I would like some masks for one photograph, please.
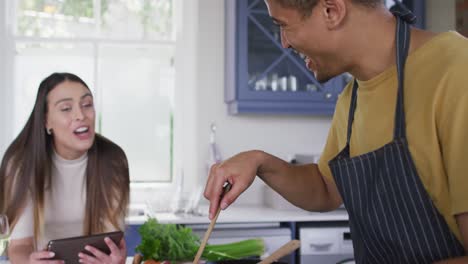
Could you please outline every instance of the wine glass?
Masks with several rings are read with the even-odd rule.
[[[4,259],[1,257],[5,255],[6,255],[6,251],[9,239],[10,232],[9,228],[8,217],[4,214],[0,214],[0,260]]]

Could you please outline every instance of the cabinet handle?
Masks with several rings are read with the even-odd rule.
[[[332,93],[326,93],[325,96],[326,99],[331,99],[332,97]]]
[[[314,92],[318,91],[318,87],[314,84],[307,84],[306,87],[306,91],[313,92]]]
[[[330,247],[334,244],[332,243],[310,243],[309,246],[315,250],[318,251],[325,251],[330,249]]]

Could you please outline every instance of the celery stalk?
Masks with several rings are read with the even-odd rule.
[[[255,256],[260,256],[264,254],[265,247],[263,239],[254,239],[244,240],[239,242],[217,245],[206,245],[202,258],[209,261],[224,260],[234,259],[238,259]]]

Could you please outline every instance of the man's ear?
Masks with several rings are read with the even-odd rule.
[[[335,29],[341,25],[346,15],[347,10],[346,1],[347,0],[321,0],[320,2],[322,10],[323,18],[324,16],[326,26],[331,30]]]

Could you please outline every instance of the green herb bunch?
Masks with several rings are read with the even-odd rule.
[[[159,224],[156,219],[150,218],[138,229],[141,239],[141,244],[136,247],[136,251],[143,255],[144,260],[152,259],[157,260],[178,260],[182,261],[189,260],[196,254],[200,243],[199,238],[193,234],[191,229],[175,225],[176,224]]]
[[[173,224],[159,224],[156,219],[150,218],[138,229],[141,239],[141,243],[136,248],[136,252],[142,254],[144,260],[153,260],[160,261],[164,260],[175,261],[192,261],[200,245],[200,239],[193,233],[191,229]],[[250,239],[238,242],[218,245],[207,245],[202,255],[202,259],[209,261],[230,260],[239,259],[247,257],[263,255],[265,248],[263,239]]]

